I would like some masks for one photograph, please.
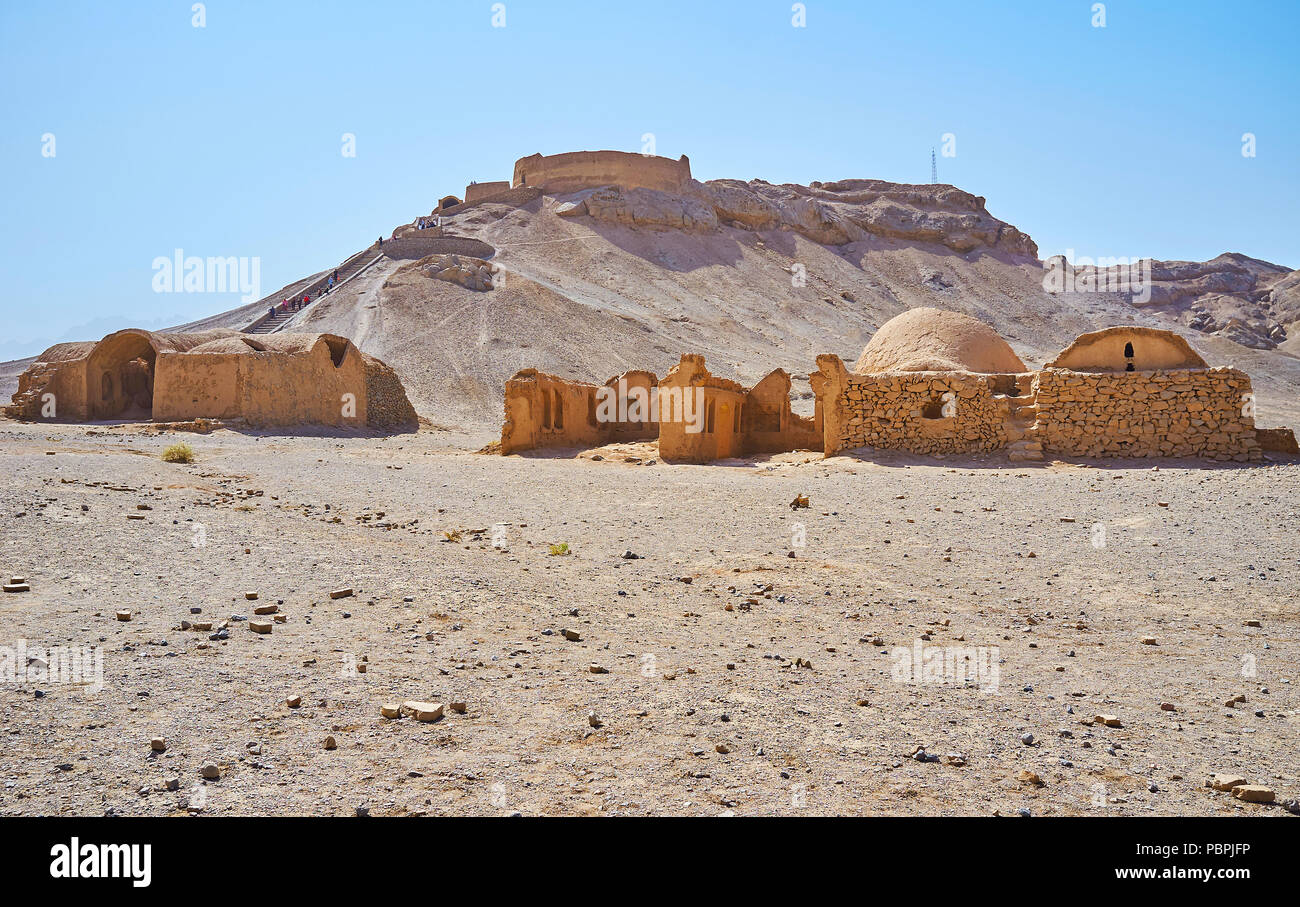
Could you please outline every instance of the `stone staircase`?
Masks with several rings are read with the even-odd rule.
[[[1017,395],[997,395],[995,398],[1003,409],[1004,423],[1007,427],[1008,444],[1006,450],[1011,461],[1042,461],[1043,449],[1037,431],[1038,408],[1031,375],[1017,376],[1016,385]]]
[[[292,311],[281,311],[277,305],[274,315],[265,315],[243,332],[251,334],[265,334],[274,332],[279,330],[281,326],[291,319],[296,312]]]
[[[300,299],[306,294],[311,300],[307,308],[296,311],[292,310],[282,312],[277,304],[273,313],[263,313],[249,325],[243,329],[243,333],[254,334],[265,334],[277,332],[299,312],[309,310],[323,295],[333,271],[330,271],[298,293],[296,298]],[[338,277],[332,292],[336,291],[349,280],[363,271],[384,256],[373,246],[352,255],[337,267]]]

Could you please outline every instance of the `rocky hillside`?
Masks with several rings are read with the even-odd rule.
[[[1146,260],[1140,265],[1148,271],[1140,275],[1128,297],[1130,303],[1156,312],[1197,332],[1216,335],[1255,349],[1276,349],[1300,353],[1300,345],[1287,343],[1300,335],[1300,272],[1238,253],[1225,253],[1205,262]],[[1118,267],[1069,269],[1074,279],[1111,287],[1126,280],[1132,268]],[[1059,255],[1048,261],[1048,267],[1065,261]]]
[[[474,239],[497,251],[486,263],[460,255],[386,260],[292,319],[287,330],[339,332],[395,368],[421,416],[488,436],[499,429],[503,381],[525,366],[586,380],[600,380],[635,367],[663,373],[685,352],[701,353],[717,375],[751,384],[778,366],[794,376],[797,411],[812,411],[807,377],[817,354],[831,352],[852,363],[880,324],[909,307],[930,306],[963,312],[992,324],[1032,369],[1049,360],[1082,332],[1125,323],[1177,329],[1213,364],[1236,364],[1256,377],[1261,425],[1300,423],[1300,360],[1286,353],[1295,329],[1298,279],[1284,268],[1233,254],[1206,263],[1156,262],[1151,302],[1137,306],[1124,292],[1049,291],[1034,241],[988,212],[983,199],[950,186],[847,180],[806,186],[719,180],[688,183],[681,193],[605,187],[556,196],[535,194],[462,206],[443,222],[445,234]]]
[[[709,232],[721,226],[753,231],[788,230],[823,245],[839,246],[876,237],[937,244],[962,253],[982,248],[1035,257],[1038,250],[1029,236],[988,214],[984,199],[947,185],[907,185],[860,179],[827,183],[815,182],[810,186],[774,185],[764,181],[715,180],[703,183],[691,180],[682,196],[643,188],[626,190],[612,186],[584,191],[556,208],[559,215],[573,217],[587,215],[600,222]]]

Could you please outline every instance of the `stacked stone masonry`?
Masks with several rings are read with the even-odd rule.
[[[1250,377],[1232,368],[1161,370],[1107,374],[1081,373],[1049,368],[1037,373],[1038,435],[1045,451],[1058,454],[1097,457],[1201,457],[1242,462],[1258,460],[1263,456],[1255,435]]]

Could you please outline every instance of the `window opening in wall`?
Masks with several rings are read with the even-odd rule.
[[[551,429],[551,396],[548,390],[543,390],[542,395],[543,408],[542,425],[543,429]]]
[[[944,408],[944,401],[938,397],[934,397],[922,406],[922,418],[927,419],[940,419],[945,418],[943,410]]]
[[[705,432],[712,434],[715,430],[715,402],[711,400],[706,403],[706,417]]]
[[[557,430],[563,430],[563,403],[560,391],[558,388],[554,390],[555,403],[554,401],[554,428]]]
[[[1124,349],[1124,355],[1127,361],[1125,371],[1135,371],[1135,366],[1133,360],[1134,354],[1134,350],[1132,342],[1126,342]]]

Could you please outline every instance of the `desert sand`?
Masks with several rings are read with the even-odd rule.
[[[31,591],[0,595],[5,647],[89,646],[102,650],[103,689],[38,679],[0,686],[0,814],[400,815],[885,814],[956,815],[1282,815],[1300,793],[1297,703],[1300,461],[1277,454],[1251,465],[1156,460],[1007,463],[1005,458],[784,454],[703,466],[662,464],[651,444],[508,458],[474,452],[492,435],[426,429],[402,436],[162,433],[146,426],[31,425],[0,424],[0,571],[25,577]],[[976,650],[986,670],[971,681],[903,672],[918,649]],[[1205,785],[1225,773],[1274,790],[1275,804],[1251,804]],[[439,721],[382,717],[381,708],[411,700],[444,704]],[[160,450],[181,439],[194,446],[195,463],[163,463]],[[269,635],[250,631],[250,620],[271,622]]]

